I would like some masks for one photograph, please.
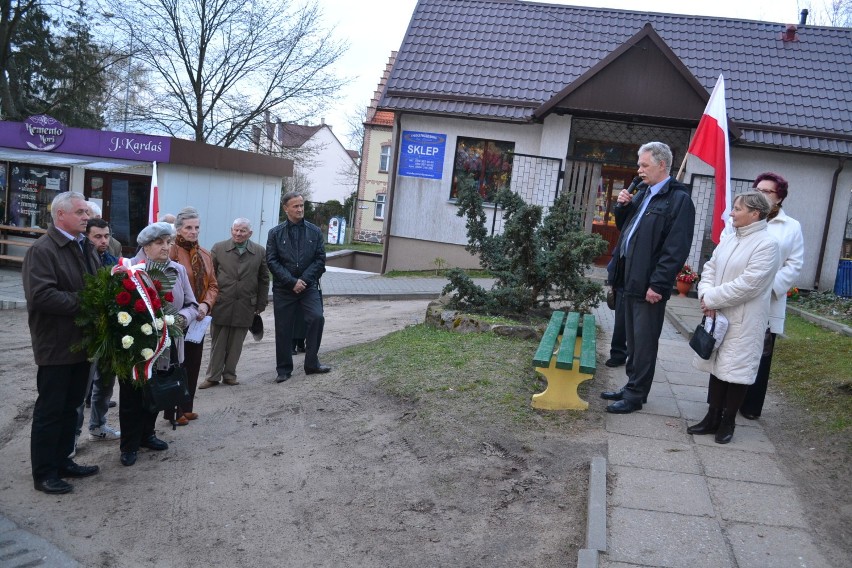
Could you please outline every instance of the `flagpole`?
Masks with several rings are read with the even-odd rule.
[[[678,182],[682,181],[682,174],[683,174],[688,157],[688,153],[685,153],[684,157],[675,178]],[[691,139],[690,142],[690,146],[692,142],[692,140]]]

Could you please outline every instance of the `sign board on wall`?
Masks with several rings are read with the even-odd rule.
[[[442,179],[444,156],[447,136],[442,134],[408,131],[403,131],[401,140],[400,159],[398,172],[400,176],[415,177],[431,179]]]

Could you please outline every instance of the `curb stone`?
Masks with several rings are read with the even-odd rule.
[[[606,480],[607,462],[606,458],[600,456],[592,459],[590,466],[590,477],[588,499],[586,536],[586,547],[578,552],[577,568],[597,568],[599,552],[606,552],[607,545],[606,506]]]

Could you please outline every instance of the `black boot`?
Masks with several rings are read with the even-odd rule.
[[[719,427],[722,416],[722,409],[710,407],[706,415],[699,423],[687,428],[687,433],[697,435],[712,434],[716,433]]]
[[[728,444],[732,439],[735,428],[736,411],[732,413],[724,413],[715,436],[715,442],[719,444]]]

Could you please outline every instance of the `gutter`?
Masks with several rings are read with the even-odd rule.
[[[392,154],[391,168],[389,175],[387,206],[387,212],[383,230],[384,231],[382,261],[381,263],[380,274],[385,274],[388,258],[388,252],[391,230],[393,214],[393,206],[397,175],[398,159],[401,143],[401,113],[394,112],[395,122],[393,132],[392,147],[397,150]]]
[[[833,175],[832,185],[824,225],[823,237],[822,238],[813,288],[815,290],[819,290],[820,279],[829,233],[831,218],[833,211],[838,183],[839,175],[843,171],[845,163],[845,158],[840,158],[838,162],[838,166]]]

